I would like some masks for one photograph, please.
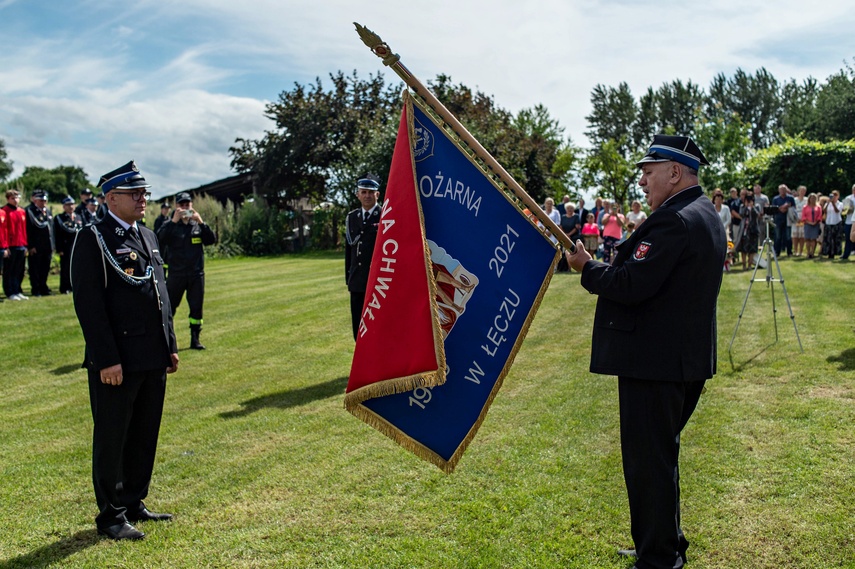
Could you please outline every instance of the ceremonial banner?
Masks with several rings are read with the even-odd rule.
[[[368,289],[344,403],[349,411],[418,455],[450,473],[483,420],[519,348],[549,282],[558,254],[556,247],[526,216],[489,172],[434,113],[429,112],[419,97],[406,95],[369,278]]]

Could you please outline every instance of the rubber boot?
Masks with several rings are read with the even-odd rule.
[[[191,333],[191,337],[190,348],[196,350],[202,350],[206,349],[204,345],[202,345],[199,338],[201,331],[201,325],[197,324],[191,324],[190,327]]]

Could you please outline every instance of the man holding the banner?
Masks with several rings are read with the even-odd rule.
[[[619,248],[613,266],[593,260],[578,240],[575,253],[566,253],[570,267],[582,272],[581,285],[590,292],[599,296],[595,315],[590,368],[591,372],[618,376],[622,460],[630,507],[631,531],[636,550],[621,550],[621,554],[637,557],[636,569],[680,569],[685,562],[688,544],[680,525],[679,450],[680,433],[695,409],[705,383],[716,371],[716,307],[726,250],[726,236],[715,209],[698,184],[698,166],[709,164],[696,144],[689,137],[656,135],[645,157],[636,164],[641,170],[640,184],[653,213]]]
[[[346,283],[350,292],[353,335],[355,340],[366,293],[370,266],[377,234],[381,211],[378,202],[380,184],[374,176],[369,175],[358,180],[356,194],[362,206],[348,213],[345,234],[346,240],[345,263]]]

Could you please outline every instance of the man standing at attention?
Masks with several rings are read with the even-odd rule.
[[[70,275],[70,268],[71,252],[77,233],[82,228],[82,223],[74,212],[74,200],[70,195],[62,200],[63,212],[54,217],[54,227],[55,247],[60,259],[60,293],[69,295],[72,291]]]
[[[46,207],[47,196],[45,191],[36,189],[31,196],[31,203],[25,210],[27,214],[26,226],[28,250],[28,269],[31,288],[31,295],[36,297],[51,295],[52,293],[47,284],[53,253],[53,240],[52,229],[53,219],[50,212]]]
[[[148,511],[143,501],[148,493],[154,461],[164,400],[167,374],[176,371],[179,362],[170,306],[157,241],[153,232],[137,223],[144,215],[149,186],[132,161],[125,165],[101,177],[98,185],[105,192],[108,212],[104,219],[79,231],[73,248],[71,270],[75,310],[85,339],[85,357],[93,422],[93,482],[99,513],[95,519],[98,533],[115,540],[135,540],[143,538],[145,534],[130,524],[143,521],[167,521],[173,515]]]
[[[177,197],[175,210],[171,218],[161,225],[157,235],[161,250],[169,250],[169,276],[167,280],[167,286],[173,317],[186,291],[189,310],[189,325],[191,333],[190,349],[204,350],[205,346],[200,343],[200,336],[203,322],[204,278],[204,246],[216,243],[216,236],[209,226],[205,224],[198,212],[193,209],[190,193],[182,192]]]
[[[640,183],[652,212],[646,221],[622,244],[612,265],[596,262],[577,241],[576,252],[566,254],[571,267],[582,272],[580,283],[590,292],[599,296],[595,313],[590,371],[618,377],[622,460],[630,507],[631,531],[636,550],[623,550],[619,553],[637,557],[636,569],[680,569],[685,562],[688,542],[681,529],[678,457],[680,433],[695,409],[706,380],[714,375],[716,368],[716,306],[726,251],[726,233],[715,209],[698,184],[698,167],[708,162],[690,137],[656,135],[645,157],[637,165],[641,170]]]
[[[376,177],[369,175],[358,180],[356,194],[362,206],[350,212],[346,219],[345,271],[347,287],[350,293],[350,302],[353,336],[356,339],[366,292],[371,260],[380,220],[381,209],[378,204],[380,185]]]

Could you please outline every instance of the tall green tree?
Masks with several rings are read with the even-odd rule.
[[[753,75],[739,68],[730,79],[719,73],[713,80],[707,93],[706,110],[710,118],[716,118],[720,115],[724,115],[725,119],[735,113],[742,122],[749,125],[752,148],[764,148],[777,141],[780,136],[780,123],[782,114],[781,93],[780,85],[773,75],[764,68],[760,68]]]
[[[327,91],[319,78],[311,85],[295,84],[293,91],[281,92],[278,100],[266,106],[266,115],[276,126],[260,140],[237,139],[235,145],[229,149],[232,159],[232,167],[239,172],[252,172],[269,204],[283,207],[288,201],[306,197],[318,202],[330,199],[343,204],[353,203],[354,177],[373,169],[384,181],[387,177],[391,153],[381,158],[370,152],[354,152],[354,148],[360,144],[384,152],[391,147],[387,141],[376,144],[375,136],[394,137],[394,122],[400,106],[399,87],[385,85],[382,75],[371,76],[366,80],[359,79],[355,72],[349,76],[339,73],[329,75],[333,86]]]
[[[13,171],[13,162],[9,160],[5,145],[5,141],[0,138],[0,182],[6,181]]]
[[[656,93],[657,119],[657,132],[690,136],[694,135],[695,125],[703,104],[704,94],[701,88],[689,80],[685,85],[678,79],[669,83],[663,84]]]
[[[88,184],[88,178],[85,171],[81,167],[61,165],[51,169],[38,166],[27,166],[21,176],[10,182],[21,188],[27,195],[31,194],[34,190],[39,189],[46,191],[50,202],[58,202],[68,195],[77,196]]]
[[[593,146],[597,148],[609,141],[614,148],[616,142],[618,152],[626,158],[635,150],[638,140],[633,136],[634,128],[639,111],[638,106],[627,84],[623,82],[615,88],[598,84],[594,88],[591,95],[592,112],[586,117],[589,127],[586,134]]]
[[[821,87],[816,97],[816,103],[814,119],[804,133],[813,139],[825,142],[833,140],[846,140],[855,139],[855,71],[847,65],[847,68],[831,76]]]
[[[816,112],[816,101],[820,88],[816,79],[809,77],[801,83],[791,80],[783,84],[781,91],[782,107],[781,129],[783,135],[793,137],[804,135],[815,128]]]
[[[609,196],[612,201],[625,204],[637,195],[636,184],[638,177],[638,173],[633,161],[624,156],[622,149],[627,143],[622,140],[608,140],[589,152],[584,162],[583,175],[583,181],[589,187],[595,187],[600,189],[603,195]]]
[[[717,112],[712,118],[703,113],[696,122],[694,137],[710,164],[701,168],[699,172],[700,183],[708,191],[718,187],[726,191],[731,187],[738,187],[744,184],[743,163],[747,159],[750,146],[750,131],[748,125],[742,122],[736,112],[728,118]]]

